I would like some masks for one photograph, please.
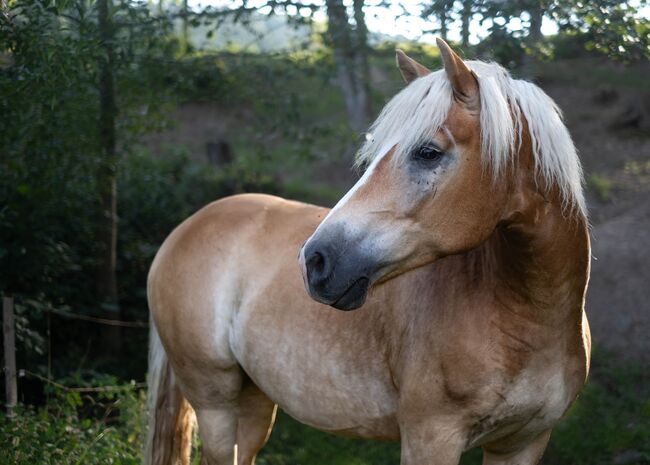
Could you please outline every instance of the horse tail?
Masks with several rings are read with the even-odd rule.
[[[183,397],[153,321],[150,319],[150,345],[149,349],[147,407],[148,424],[144,449],[144,465],[189,465],[192,442],[192,435],[195,422],[194,412],[187,400]]]

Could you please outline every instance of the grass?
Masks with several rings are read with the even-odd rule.
[[[648,367],[632,363],[623,363],[608,354],[596,353],[594,358],[589,381],[578,400],[571,408],[566,417],[554,430],[544,464],[555,464],[590,465],[615,463],[626,453],[634,452],[640,458],[630,463],[650,463],[650,374]]]

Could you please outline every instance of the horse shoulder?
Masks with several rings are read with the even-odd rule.
[[[292,226],[300,225],[300,220],[286,221],[283,228],[278,227],[287,216],[296,218],[309,217],[302,229],[313,230],[318,215],[324,215],[323,209],[267,195],[245,194],[226,198],[210,203],[181,223],[166,239],[156,255],[149,272],[147,289],[151,314],[175,370],[191,372],[195,369],[231,369],[237,364],[230,348],[229,333],[233,315],[242,299],[247,276],[255,275],[255,269],[265,268],[263,249],[272,250],[274,242],[285,240],[281,237]]]

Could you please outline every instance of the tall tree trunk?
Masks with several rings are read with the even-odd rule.
[[[371,113],[370,88],[370,73],[368,61],[369,50],[368,41],[368,32],[365,20],[365,14],[363,10],[364,0],[353,0],[355,27],[355,69],[357,88],[357,98],[359,110],[362,114],[359,117],[359,123],[362,127],[357,130],[363,130],[367,128]]]
[[[544,10],[541,4],[537,3],[534,7],[529,10],[530,18],[530,27],[528,37],[528,41],[531,43],[536,43],[542,40],[543,36],[541,30],[544,12]]]
[[[115,119],[117,111],[116,107],[113,70],[114,60],[114,51],[113,47],[114,31],[110,16],[111,0],[98,0],[98,21],[102,52],[99,64],[99,138],[101,157],[96,179],[100,202],[100,213],[97,224],[96,236],[100,252],[96,279],[98,299],[112,318],[119,319],[120,314],[117,290],[116,266],[117,228],[117,202],[116,179],[117,163]],[[119,327],[108,327],[106,333],[108,348],[120,350],[121,340]]]
[[[447,16],[446,11],[441,11],[441,12],[439,16],[440,26],[440,36],[443,40],[447,41],[447,35],[448,31],[447,26]]]
[[[448,30],[449,12],[451,5],[448,0],[443,0],[439,2],[438,11],[438,19],[440,23],[440,30],[439,30],[441,38],[446,41],[448,34]]]
[[[367,128],[369,117],[369,83],[367,59],[367,32],[362,9],[363,1],[354,1],[355,18],[358,23],[355,31],[352,30],[347,13],[346,8],[341,0],[326,0],[328,19],[328,37],[333,49],[338,84],[343,95],[350,128],[355,132],[359,132]]]
[[[465,48],[469,47],[470,24],[472,16],[472,12],[473,0],[462,0],[461,21],[461,38],[462,46]]]
[[[182,0],[182,39],[183,43],[182,45],[184,54],[188,52],[189,46],[189,20],[188,16],[189,12],[188,4],[188,0]]]

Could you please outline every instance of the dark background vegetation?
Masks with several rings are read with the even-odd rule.
[[[436,49],[428,44],[367,30],[365,16],[369,7],[382,8],[382,2],[345,1],[229,3],[199,8],[184,3],[149,3],[125,0],[2,0],[0,8],[0,292],[16,300],[20,405],[14,418],[0,417],[0,463],[98,463],[138,464],[142,439],[147,343],[146,272],[158,246],[175,225],[209,201],[237,192],[261,191],[331,206],[354,181],[356,174],[349,168],[360,135],[381,107],[403,85],[393,65],[396,45],[434,69],[440,65]],[[594,247],[593,277],[587,304],[596,346],[590,380],[579,400],[556,429],[543,464],[650,464],[650,323],[649,308],[650,152],[649,25],[646,1],[516,0],[411,1],[401,12],[429,18],[430,32],[444,37],[453,30],[461,40],[453,46],[465,57],[499,61],[519,76],[538,82],[563,108],[585,165]],[[337,438],[303,427],[281,413],[271,440],[257,461],[263,465],[306,464],[386,464],[399,462],[399,445]],[[551,37],[541,34],[542,17],[556,22],[560,31]],[[479,41],[470,41],[470,20],[485,24]],[[480,453],[470,450],[463,463],[480,463]],[[123,326],[105,325],[93,318],[124,322]],[[104,392],[84,389],[110,385]],[[512,28],[515,19],[522,19],[522,28]]]

